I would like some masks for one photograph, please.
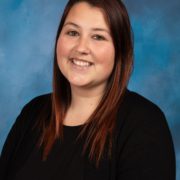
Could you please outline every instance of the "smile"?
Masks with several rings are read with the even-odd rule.
[[[71,61],[72,63],[78,66],[83,67],[88,67],[92,65],[93,63],[83,60],[76,59],[72,58]]]

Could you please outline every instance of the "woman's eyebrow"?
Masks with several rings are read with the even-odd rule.
[[[78,28],[80,28],[80,26],[72,22],[68,22],[64,24],[64,26],[68,25],[72,25]]]
[[[103,31],[108,33],[109,35],[110,33],[107,29],[99,28],[92,28],[93,31]]]
[[[93,28],[90,30],[97,31],[103,31],[108,33],[109,35],[110,33],[107,29],[101,28]],[[69,25],[76,26],[74,27],[81,28],[78,24],[72,22],[68,22],[64,24],[64,26]]]

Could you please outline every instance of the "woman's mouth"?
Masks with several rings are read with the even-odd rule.
[[[72,58],[70,59],[73,64],[80,67],[89,67],[94,64],[88,61],[79,59]]]

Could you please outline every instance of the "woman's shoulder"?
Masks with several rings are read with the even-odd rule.
[[[160,142],[164,142],[164,145],[169,143],[170,147],[173,144],[172,141],[171,133],[169,127],[168,122],[163,112],[160,108],[160,107],[146,98],[139,94],[131,91],[127,91],[122,104],[121,105],[118,112],[117,125],[117,131],[116,131],[119,138],[119,144],[124,144],[122,143],[128,142],[130,145],[136,143],[141,143],[143,144],[157,142],[157,146],[159,146]],[[153,143],[152,146],[154,146]]]
[[[128,90],[127,90],[124,97],[123,101],[122,106],[123,111],[133,112],[135,111],[136,113],[139,112],[143,114],[148,114],[150,113],[151,115],[155,114],[164,114],[161,108],[156,104],[147,98],[135,92]]]
[[[26,109],[36,109],[37,107],[41,107],[43,105],[47,103],[50,103],[51,101],[51,97],[52,93],[45,93],[47,94],[43,94],[36,96],[33,98],[28,102],[27,101],[27,105],[26,103],[24,107]]]
[[[28,128],[33,125],[36,121],[36,116],[41,112],[42,108],[43,108],[48,105],[50,108],[51,102],[51,93],[46,93],[48,94],[44,94],[36,96],[26,103],[23,107],[21,111],[17,117],[13,125],[12,129],[16,129],[17,132],[17,128],[20,131],[24,131],[24,129]]]
[[[153,127],[161,129],[162,128],[167,128],[168,124],[164,114],[160,107],[148,99],[138,93],[127,90],[122,103],[119,109],[118,114],[118,124],[119,128],[118,129],[123,127],[124,128],[134,129],[142,127],[150,128]]]

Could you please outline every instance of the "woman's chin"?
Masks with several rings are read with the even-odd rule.
[[[81,82],[83,81],[79,82],[70,82],[70,84],[72,87],[81,88],[85,88],[90,86],[90,84],[89,83]]]

